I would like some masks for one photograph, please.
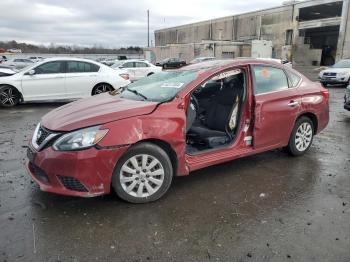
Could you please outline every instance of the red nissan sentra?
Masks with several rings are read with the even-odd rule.
[[[65,195],[88,197],[110,193],[113,188],[119,197],[133,203],[143,203],[157,200],[167,192],[174,176],[184,176],[195,170],[250,155],[278,148],[285,148],[294,156],[302,155],[311,147],[313,136],[325,128],[329,120],[328,91],[319,84],[311,81],[291,68],[270,61],[241,59],[237,60],[211,61],[188,66],[178,70],[158,73],[134,83],[125,88],[74,102],[58,108],[44,116],[35,131],[28,150],[28,170],[42,190]]]

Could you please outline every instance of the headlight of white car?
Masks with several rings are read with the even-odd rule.
[[[339,77],[345,77],[349,74],[346,72],[341,72],[337,74]]]
[[[83,129],[68,133],[59,138],[53,145],[53,149],[60,151],[70,151],[84,149],[91,147],[95,145],[102,140],[105,135],[107,134],[108,130],[109,129],[104,129],[100,130],[100,126],[94,126],[96,127],[91,127]]]

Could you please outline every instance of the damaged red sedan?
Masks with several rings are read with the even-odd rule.
[[[143,203],[157,200],[167,192],[174,176],[184,176],[195,170],[250,155],[278,148],[285,148],[294,156],[302,155],[310,148],[314,136],[326,127],[329,120],[328,91],[319,84],[311,81],[293,69],[273,62],[252,59],[246,60],[235,60],[211,61],[188,66],[178,70],[158,73],[134,83],[125,88],[68,104],[50,112],[42,118],[35,131],[27,153],[29,158],[27,169],[42,190],[65,195],[88,197],[110,193],[112,189],[124,200],[134,203]]]

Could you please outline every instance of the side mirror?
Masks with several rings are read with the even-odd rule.
[[[27,73],[27,74],[33,76],[31,75],[35,75],[35,71],[33,68],[31,71],[30,69]]]

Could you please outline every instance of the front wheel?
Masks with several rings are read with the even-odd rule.
[[[3,86],[1,87],[0,88],[0,105],[3,107],[12,107],[17,105],[20,101],[20,95],[19,93],[14,87],[10,86]]]
[[[114,172],[112,180],[112,185],[118,196],[126,201],[133,203],[145,203],[155,201],[157,200],[165,194],[171,185],[173,174],[172,164],[167,153],[162,148],[150,143],[141,143],[128,150],[123,157],[119,160]]]
[[[287,149],[290,154],[294,156],[298,156],[302,155],[308,151],[312,143],[314,134],[314,129],[313,122],[307,117],[302,117],[297,120],[297,121],[292,132]]]

